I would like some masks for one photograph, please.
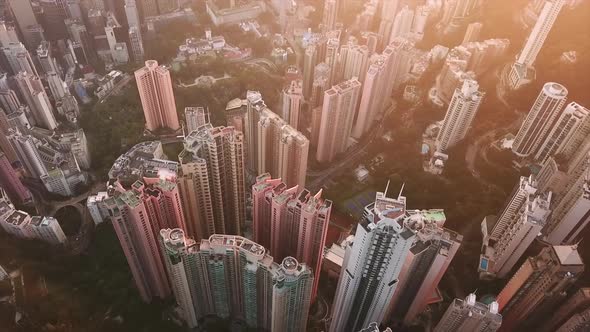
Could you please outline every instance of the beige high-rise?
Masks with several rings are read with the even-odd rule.
[[[184,143],[184,149],[179,156],[181,167],[181,175],[178,180],[187,227],[188,234],[197,239],[205,239],[214,233],[240,235],[245,219],[245,193],[244,172],[243,139],[242,133],[231,127],[214,127],[210,124],[206,124],[186,137]]]
[[[326,91],[324,97],[316,158],[320,162],[330,162],[335,158],[337,154],[344,152],[347,148],[352,129],[353,122],[360,92],[361,84],[355,77],[353,79],[343,82]]]
[[[144,113],[146,120],[146,128],[150,131],[154,131],[161,128],[167,128],[176,131],[180,128],[172,86],[170,74],[167,68],[158,65],[158,62],[154,60],[149,60],[145,62],[146,66],[136,71],[135,75]]]

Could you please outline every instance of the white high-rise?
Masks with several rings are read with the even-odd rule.
[[[536,153],[535,158],[538,162],[543,163],[550,157],[564,150],[575,149],[579,147],[590,132],[590,110],[574,102],[568,104],[557,120],[555,124],[549,133],[546,139]]]
[[[553,245],[572,244],[579,239],[581,233],[590,221],[590,169],[586,161],[586,167],[584,172],[576,178],[571,179],[568,186],[555,205],[549,221],[543,231],[547,241]]]
[[[386,100],[390,91],[386,91],[390,85],[388,81],[387,73],[388,57],[381,55],[374,55],[371,59],[371,64],[367,71],[359,105],[359,107],[352,133],[352,137],[357,139],[362,137],[371,127],[377,119],[380,112],[383,111],[384,100]]]
[[[516,89],[531,81],[534,76],[534,69],[532,69],[537,57],[559,14],[564,4],[565,0],[547,0],[544,5],[534,26],[521,52],[518,56],[510,71],[508,79],[511,87]]]
[[[297,130],[299,127],[300,115],[303,102],[303,82],[300,80],[293,80],[287,88],[283,90],[282,97],[282,112],[281,117],[292,127]]]
[[[443,152],[450,148],[463,139],[464,139],[478,110],[478,109],[485,94],[479,90],[479,84],[473,80],[465,80],[462,87],[456,90],[450,103],[441,128],[436,141],[437,150]]]
[[[547,137],[565,104],[568,92],[566,88],[562,85],[557,83],[549,82],[544,85],[541,91],[518,132],[513,143],[512,150],[516,155],[524,157],[535,154],[539,149]]]
[[[339,154],[343,152],[347,149],[352,129],[354,117],[360,93],[361,83],[355,78],[334,86],[329,90],[325,92],[321,116],[321,121],[316,158],[320,162],[330,162]]]
[[[486,233],[492,222],[487,216],[482,223],[483,238],[482,253],[480,257],[480,264],[478,269],[483,279],[490,276],[503,278],[510,272],[519,259],[545,226],[551,211],[549,209],[552,198],[552,193],[535,194],[537,185],[529,178],[522,177],[519,184],[512,195],[489,235]]]
[[[399,37],[407,38],[410,37],[412,30],[412,25],[414,17],[414,11],[407,6],[403,7],[397,14],[394,21],[389,41],[391,42],[394,38]]]
[[[397,286],[399,274],[415,238],[415,232],[425,225],[408,217],[406,209],[406,198],[400,195],[396,198],[388,198],[385,193],[377,192],[375,202],[365,207],[364,218],[358,225],[352,246],[347,247],[333,305],[330,332],[358,331],[367,326],[372,322],[382,323],[384,319],[390,302]]]

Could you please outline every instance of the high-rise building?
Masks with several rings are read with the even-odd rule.
[[[522,50],[518,56],[516,61],[513,65],[509,74],[509,83],[514,90],[531,81],[534,76],[531,72],[536,59],[559,14],[564,4],[564,0],[547,0],[544,5],[534,26]]]
[[[286,120],[270,110],[264,102],[260,93],[256,91],[247,91],[247,99],[243,102],[245,110],[241,115],[244,120],[237,121],[244,124],[245,151],[248,169],[258,174],[269,172],[274,177],[280,177],[289,187],[299,185],[301,190],[305,183],[309,146],[309,141],[304,135],[288,124]]]
[[[184,229],[185,222],[180,202],[179,193],[176,183],[170,180],[157,179],[144,182],[138,181],[132,184],[130,188],[125,188],[118,182],[114,184],[116,192],[104,202],[125,255],[136,285],[142,299],[148,303],[154,297],[164,298],[171,294],[162,257],[158,249],[158,235],[161,229],[166,229],[171,227]]]
[[[29,175],[30,176],[36,178],[40,178],[48,173],[47,168],[42,159],[37,148],[37,140],[30,135],[23,135],[17,130],[11,130],[10,135],[8,139],[11,143],[17,155],[18,159],[22,164]]]
[[[25,72],[30,75],[38,76],[37,70],[31,57],[29,52],[22,43],[18,42],[19,43],[10,43],[2,48],[3,53],[13,75],[17,75],[20,71]]]
[[[531,178],[521,177],[520,181],[494,225],[492,218],[486,217],[482,223],[482,231],[484,231],[482,250],[479,268],[482,277],[495,276],[502,278],[508,274],[529,246],[539,234],[547,222],[550,211],[549,207],[551,202],[552,193],[536,194],[536,182]],[[491,233],[487,232],[491,227]]]
[[[387,46],[383,52],[384,56],[388,57],[388,77],[390,77],[388,88],[388,97],[392,89],[395,90],[399,89],[403,83],[408,82],[410,69],[416,59],[414,43],[405,38],[398,37],[392,39],[391,43]]]
[[[19,72],[14,78],[17,86],[31,112],[32,117],[31,122],[40,127],[51,130],[55,129],[58,125],[53,112],[53,107],[43,87],[43,85],[39,77],[31,75],[27,72]]]
[[[475,23],[470,23],[467,27],[467,29],[463,40],[461,44],[463,45],[467,43],[474,42],[478,41],[481,31],[483,27],[483,24],[479,22],[473,22]]]
[[[271,174],[266,173],[257,177],[256,182],[252,188],[254,238],[261,243],[266,243],[277,261],[289,256],[295,257],[300,261],[311,267],[313,271],[320,271],[330,217],[332,202],[321,197],[322,191],[313,196],[308,190],[296,187],[289,187],[279,179],[272,179]],[[314,272],[316,276],[313,286],[312,297],[312,303],[315,298],[319,281],[319,272]]]
[[[51,46],[50,42],[44,41],[39,44],[36,50],[36,56],[39,63],[44,74],[47,74],[51,72],[61,73],[61,69],[58,65],[53,55],[51,50]]]
[[[554,126],[566,101],[568,91],[563,85],[556,83],[550,82],[545,84],[519,130],[516,136],[512,147],[512,151],[519,156],[525,157],[535,154],[540,148]]]
[[[9,163],[12,163],[18,160],[16,153],[13,147],[8,139],[9,134],[9,129],[16,127],[10,123],[9,116],[0,108],[0,152],[3,152]]]
[[[329,331],[333,332],[346,331],[358,331],[367,326],[372,322],[382,323],[387,312],[388,306],[396,289],[399,275],[405,260],[415,240],[415,232],[424,226],[424,223],[407,215],[406,200],[401,194],[395,199],[386,197],[386,193],[377,192],[375,202],[365,207],[364,216],[357,226],[352,246],[347,246],[345,256],[332,308],[332,319]]]
[[[24,38],[24,41],[30,49],[34,49],[37,45],[35,45],[33,41],[33,36],[29,32],[28,28],[31,26],[37,25],[38,23],[32,8],[30,1],[14,0],[8,0],[11,11],[15,18],[15,22],[17,23],[22,34]]]
[[[407,38],[411,36],[413,19],[414,19],[414,10],[410,9],[408,6],[404,6],[397,14],[394,20],[391,33],[389,38],[389,42],[390,42],[397,37]]]
[[[303,94],[306,100],[310,101],[312,93],[312,85],[314,81],[314,71],[318,61],[318,54],[317,49],[315,45],[309,45],[305,50],[303,64]]]
[[[242,320],[250,328],[272,331],[304,331],[307,323],[313,279],[312,273],[309,268],[292,257],[285,258],[281,264],[277,264],[261,245],[242,237],[231,235],[213,235],[197,244],[191,239],[186,239],[181,229],[165,229],[160,232],[160,243],[177,303],[188,326],[193,327],[197,325],[197,321],[209,315],[214,315],[224,319]]]
[[[321,115],[321,124],[320,124],[316,159],[320,162],[331,162],[339,154],[343,152],[347,149],[360,94],[361,83],[355,78],[334,86],[329,90],[325,92],[323,105]]]
[[[568,330],[564,328],[559,330],[560,326],[566,326],[576,321],[583,321],[586,325],[584,326],[587,330],[589,321],[583,318],[583,316],[587,317],[590,312],[590,288],[586,287],[579,289],[570,295],[566,301],[562,304],[559,307],[553,314],[548,316],[547,319],[542,321],[542,325],[539,325],[539,330],[543,332],[560,331],[572,331],[581,332],[585,330],[581,329],[579,330],[573,329]]]
[[[341,80],[349,80],[356,77],[362,84],[364,82],[369,62],[369,50],[366,45],[350,44],[343,45],[340,49],[340,59],[339,70],[342,75]]]
[[[586,311],[574,315],[558,329],[557,328],[556,332],[584,332],[590,330],[590,310],[587,309]]]
[[[15,27],[7,24],[5,21],[0,21],[0,46],[4,47],[11,43],[19,43],[19,39]]]
[[[387,99],[389,92],[387,89],[390,84],[386,81],[390,78],[386,76],[387,72],[387,64],[388,58],[381,55],[374,55],[371,59],[371,63],[366,74],[355,123],[352,132],[352,137],[359,139],[369,130],[377,119],[379,114],[382,110],[384,103],[384,99]]]
[[[70,45],[71,51],[78,63],[89,64],[97,61],[97,55],[92,36],[82,22],[74,20],[66,20],[66,25],[68,29],[70,37],[72,41]]]
[[[282,112],[281,116],[290,126],[296,130],[299,128],[299,123],[300,119],[301,109],[303,105],[303,82],[300,80],[293,80],[288,87],[283,90],[282,97]]]
[[[326,0],[324,4],[323,18],[322,21],[324,31],[329,31],[334,29],[335,27],[338,12],[337,3],[340,0]]]
[[[143,45],[143,42],[140,28],[135,26],[130,27],[128,32],[131,51],[132,56],[134,61],[138,63],[144,61],[144,57],[145,53]]]
[[[186,134],[190,134],[193,131],[197,130],[201,126],[209,123],[209,112],[203,107],[185,107],[184,114],[185,114],[186,130]]]
[[[473,80],[465,80],[461,88],[456,90],[450,103],[441,128],[436,140],[436,146],[439,151],[444,152],[465,138],[473,120],[476,115],[485,93],[479,91],[479,84]]]
[[[550,157],[564,150],[574,149],[580,146],[582,142],[590,133],[590,110],[574,102],[572,102],[563,110],[548,134],[545,140],[537,150],[535,160],[544,163]]]
[[[527,326],[541,319],[554,312],[563,299],[567,291],[580,276],[584,270],[584,264],[575,245],[573,246],[547,246],[537,256],[528,258],[521,266],[498,295],[497,300],[503,319],[500,331],[507,331],[526,330]]]
[[[245,219],[245,195],[243,135],[232,127],[214,127],[209,123],[185,136],[184,149],[179,156],[181,167],[181,173],[178,180],[186,221],[188,235],[197,239],[205,239],[214,234],[241,234]]]
[[[495,332],[500,328],[502,321],[502,316],[498,312],[498,302],[493,302],[488,305],[476,301],[476,295],[472,293],[468,295],[465,300],[459,299],[455,299],[447,309],[445,313],[434,329],[433,332],[469,332],[473,331],[490,332]]]
[[[21,203],[30,201],[32,198],[30,191],[23,185],[19,177],[13,168],[10,162],[7,158],[4,152],[0,151],[0,184],[2,188],[6,191],[11,200],[16,201]]]
[[[402,321],[407,325],[411,324],[419,314],[424,311],[432,299],[432,294],[436,294],[436,289],[460,246],[463,236],[442,227],[445,220],[444,212],[440,210],[428,210],[421,213],[411,214],[409,218],[424,223],[424,227],[416,232],[416,237],[399,275],[399,281],[390,305],[390,318],[394,321]]]
[[[180,129],[170,74],[167,68],[158,65],[158,62],[154,60],[148,60],[143,68],[135,71],[135,75],[144,113],[146,120],[146,128],[151,131],[163,128],[167,128],[175,131]]]
[[[572,244],[579,240],[581,232],[583,231],[590,221],[590,168],[590,164],[586,163],[584,172],[578,176],[573,176],[564,187],[565,189],[554,206],[550,219],[543,231],[546,241],[553,245]]]

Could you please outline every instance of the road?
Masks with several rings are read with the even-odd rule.
[[[312,180],[307,182],[307,186],[312,189],[316,189],[320,187],[344,169],[352,165],[363,157],[369,145],[373,143],[375,139],[381,136],[385,126],[384,121],[380,121],[377,127],[373,130],[357,144],[345,152],[344,158],[337,161],[328,168],[320,171],[308,170],[307,174],[308,178],[312,178]],[[386,118],[389,114],[395,110],[395,105],[393,102],[386,111],[383,118]]]

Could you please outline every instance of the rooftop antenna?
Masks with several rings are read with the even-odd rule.
[[[398,196],[398,201],[401,197],[405,186],[405,183],[403,183]]]
[[[384,197],[387,197],[387,192],[390,184],[390,180],[388,180],[384,193]]]

